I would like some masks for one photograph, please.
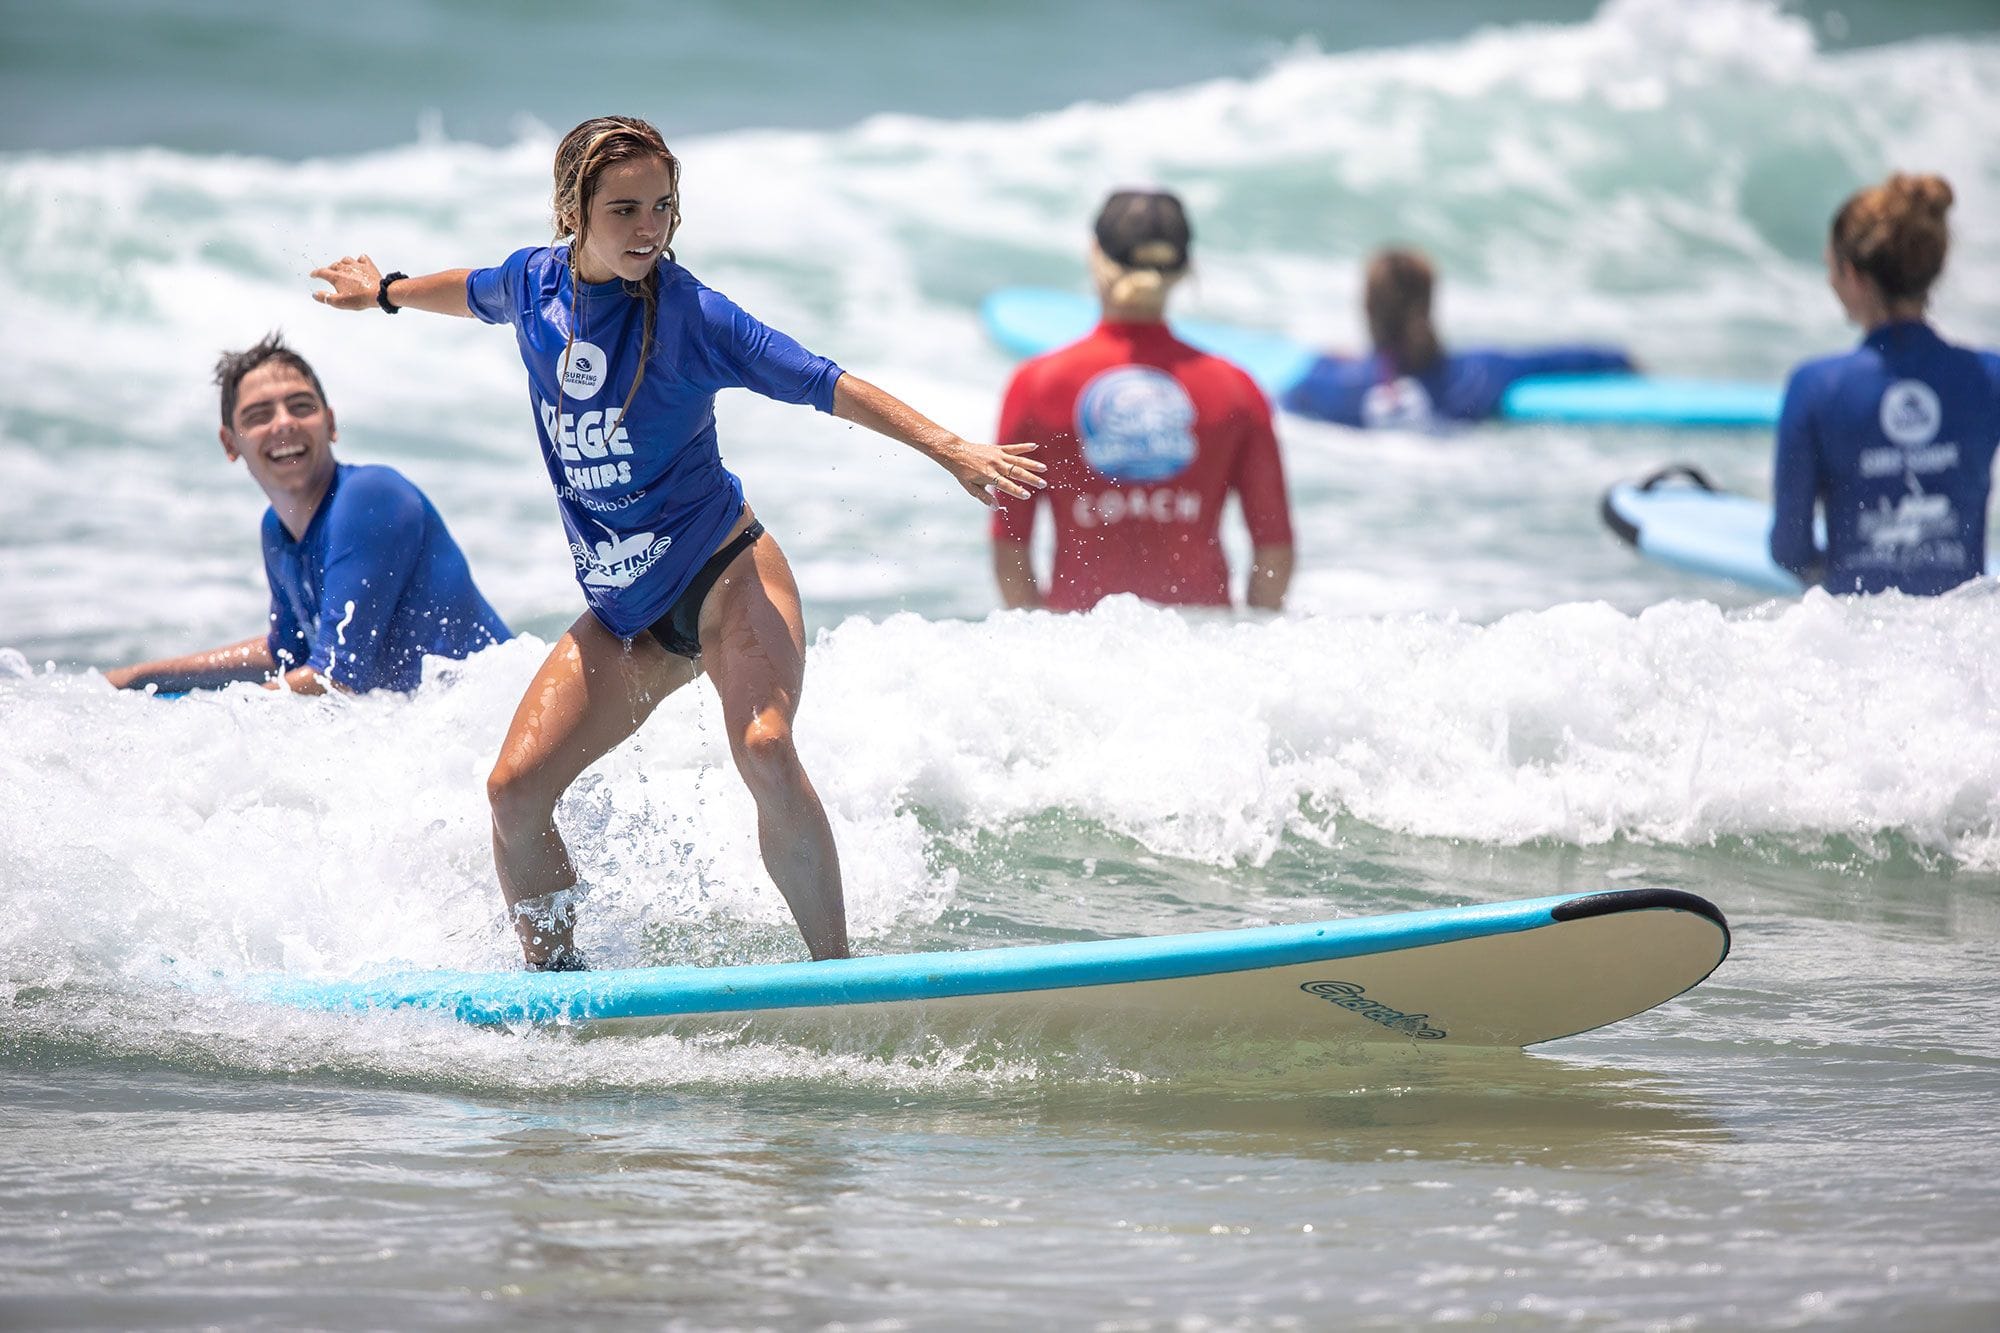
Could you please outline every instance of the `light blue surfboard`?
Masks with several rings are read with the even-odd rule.
[[[1628,375],[1532,376],[1512,384],[1503,397],[1499,414],[1507,420],[1572,424],[1739,428],[1775,425],[1782,396],[1778,386],[1738,382]],[[1008,288],[992,292],[981,305],[982,322],[998,345],[1019,357],[1038,355],[1083,338],[1096,324],[1100,308],[1090,297],[1052,289]],[[1275,401],[1296,385],[1318,358],[1318,352],[1279,335],[1199,321],[1174,320],[1171,326],[1186,342],[1241,365]]]
[[[1769,503],[1722,490],[1697,468],[1679,463],[1659,470],[1640,481],[1614,485],[1605,492],[1600,508],[1601,518],[1616,535],[1651,560],[1689,573],[1729,580],[1758,591],[1793,597],[1804,591],[1800,580],[1771,560],[1768,543],[1774,513]],[[1823,519],[1815,518],[1815,539],[1823,549],[1826,539]],[[2000,573],[2000,551],[1989,557],[1988,573]]]
[[[991,337],[1004,349],[1019,357],[1038,355],[1083,338],[1098,324],[1100,309],[1096,300],[1069,292],[1034,288],[1006,288],[990,293],[981,304],[981,318]],[[1173,320],[1174,333],[1193,346],[1228,359],[1246,370],[1274,400],[1297,383],[1317,360],[1317,352],[1278,335],[1199,321]]]
[[[652,968],[569,973],[419,971],[353,980],[264,975],[245,984],[252,997],[289,1006],[332,1011],[427,1010],[486,1026],[574,1025],[596,1030],[745,1030],[775,1035],[835,1031],[890,1020],[930,1031],[977,1030],[1016,1035],[1091,1027],[1146,1039],[1163,1035],[1418,1043],[1440,1047],[1517,1048],[1603,1026],[1668,1001],[1703,980],[1727,955],[1730,933],[1721,912],[1701,897],[1673,890],[1631,889],[1372,917],[1167,936],[757,966]]]

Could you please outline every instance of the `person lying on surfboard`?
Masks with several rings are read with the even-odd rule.
[[[1841,593],[1938,594],[1980,575],[1986,566],[1988,493],[2000,422],[2000,357],[1946,343],[1925,320],[1929,294],[1946,261],[1952,188],[1941,176],[1900,174],[1850,195],[1833,218],[1824,257],[1830,286],[1848,318],[1867,332],[1857,350],[1800,365],[1787,384],[1777,432],[1770,556],[1805,582]],[[1824,508],[1827,545],[1820,550],[1814,534],[1815,508]]]
[[[414,484],[389,467],[338,463],[332,448],[338,436],[334,415],[311,364],[274,333],[244,352],[224,352],[217,364],[223,454],[242,465],[271,501],[261,525],[264,563],[271,594],[268,632],[236,644],[106,671],[113,686],[183,691],[254,679],[301,694],[415,689],[425,656],[463,658],[512,635],[474,583],[467,562],[434,506]]]
[[[1426,256],[1412,249],[1393,247],[1380,250],[1367,263],[1363,304],[1375,351],[1361,359],[1324,354],[1281,397],[1281,407],[1301,415],[1354,427],[1429,430],[1445,423],[1487,420],[1497,414],[1505,391],[1516,381],[1531,376],[1635,372],[1635,364],[1622,349],[1588,346],[1556,346],[1518,352],[1489,349],[1446,351],[1431,320],[1435,270]]]
[[[790,907],[814,960],[849,953],[838,855],[825,812],[795,748],[792,727],[803,681],[805,641],[798,589],[784,554],[745,501],[740,481],[721,465],[714,414],[716,393],[735,386],[830,413],[918,449],[984,503],[997,491],[1020,499],[1042,485],[1031,444],[974,444],[753,317],[680,266],[671,249],[681,219],[680,164],[654,126],[633,117],[601,117],[580,124],[562,139],[554,159],[554,228],[559,244],[522,249],[495,267],[385,277],[368,256],[346,257],[313,272],[330,285],[314,297],[341,310],[412,308],[512,326],[528,378],[538,436],[587,608],[556,644],[520,702],[488,782],[497,875],[530,969],[567,970],[583,966],[574,941],[576,871],[553,817],[559,797],[586,768],[635,733],[664,697],[706,672],[720,697],[733,759],[755,801],[764,864]]]

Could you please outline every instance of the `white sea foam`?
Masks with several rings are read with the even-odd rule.
[[[1491,843],[1635,841],[1700,846],[1725,837],[1810,844],[1887,833],[1968,868],[2000,870],[2000,681],[1990,653],[2000,595],[1982,587],[1941,601],[1808,599],[1728,616],[1704,603],[1668,603],[1632,617],[1594,603],[1516,614],[1486,627],[1437,617],[1197,619],[1119,599],[1082,618],[1003,613],[981,623],[850,620],[814,646],[799,741],[841,841],[854,930],[863,941],[937,919],[960,888],[937,854],[970,832],[1001,832],[1051,811],[1095,822],[1175,866],[1261,866],[1288,839],[1337,845],[1353,821],[1417,835]],[[89,678],[20,672],[0,680],[0,841],[13,924],[0,950],[42,981],[109,976],[168,957],[223,970],[284,966],[341,971],[406,962],[492,968],[512,958],[490,870],[482,777],[541,645],[525,640],[481,655],[410,697],[314,702],[243,687],[172,703],[115,694]],[[751,805],[727,758],[713,697],[700,685],[681,694],[572,792],[562,815],[593,893],[585,940],[612,962],[644,959],[652,931],[712,961],[795,953],[789,918],[759,864]]]

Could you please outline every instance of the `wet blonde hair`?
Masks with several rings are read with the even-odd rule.
[[[1843,204],[1832,220],[1829,243],[1833,252],[1875,283],[1887,301],[1923,299],[1942,271],[1950,241],[1945,216],[1955,198],[1950,186],[1940,175],[1896,173],[1882,183],[1855,192]]]
[[[590,119],[571,130],[557,147],[553,169],[552,225],[557,239],[568,237],[572,290],[569,330],[557,372],[559,417],[562,410],[564,374],[576,335],[579,279],[576,271],[577,253],[587,240],[589,209],[603,170],[626,161],[651,158],[665,162],[669,175],[670,199],[668,225],[660,250],[671,261],[674,257],[672,242],[682,220],[679,205],[680,164],[656,128],[637,117],[606,116]],[[626,292],[644,303],[641,355],[632,384],[616,421],[621,424],[643,380],[652,346],[657,320],[659,278],[656,264],[643,281],[625,283]],[[607,434],[615,423],[607,420]]]
[[[1443,351],[1432,322],[1432,299],[1435,282],[1434,266],[1419,251],[1391,246],[1376,252],[1370,259],[1365,273],[1364,306],[1371,338],[1376,350],[1386,356],[1400,374],[1422,374],[1442,359]]]

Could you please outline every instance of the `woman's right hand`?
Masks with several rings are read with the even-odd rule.
[[[332,290],[317,290],[312,293],[315,300],[342,310],[364,310],[376,307],[381,274],[373,260],[365,254],[360,256],[346,256],[312,272],[310,276],[321,279],[328,283]]]

